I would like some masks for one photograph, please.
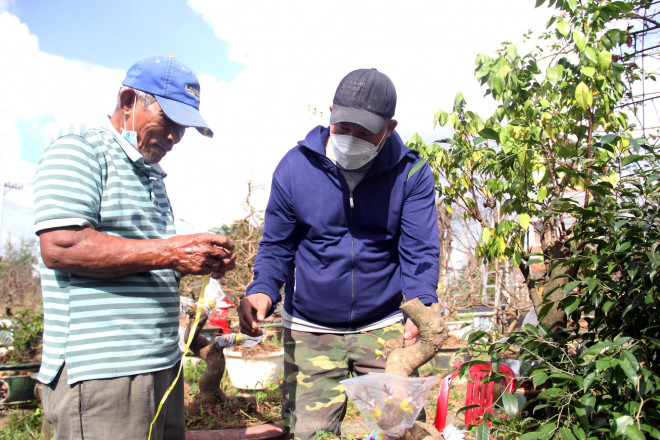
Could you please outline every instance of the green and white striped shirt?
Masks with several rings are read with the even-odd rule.
[[[181,353],[178,347],[179,283],[180,274],[173,270],[154,270],[106,280],[80,276],[48,268],[40,261],[45,320],[43,358],[38,380],[47,384],[54,379],[62,365],[66,362],[69,385],[84,380],[132,375],[169,368],[179,360]],[[35,233],[53,228],[75,225],[89,227],[110,235],[132,239],[151,239],[166,238],[175,235],[173,216],[163,181],[165,174],[158,164],[145,164],[140,153],[118,134],[109,122],[103,126],[91,128],[80,127],[63,132],[43,153],[37,170],[34,191]]]

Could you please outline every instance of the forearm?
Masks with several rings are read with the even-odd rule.
[[[162,269],[173,269],[183,273],[208,274],[218,277],[234,267],[235,257],[232,251],[234,243],[225,236],[210,234],[195,234],[187,236],[177,236],[166,239],[152,239],[144,240],[128,239],[109,235],[90,228],[71,227],[45,231],[40,234],[41,255],[44,263],[47,267],[75,274],[97,278],[111,278],[134,273]]]
[[[110,278],[138,272],[167,268],[171,267],[172,252],[167,245],[167,240],[138,240],[121,238],[102,233],[90,228],[68,228],[48,231],[40,233],[42,256],[44,262],[47,267],[79,275],[90,276],[96,278]]]

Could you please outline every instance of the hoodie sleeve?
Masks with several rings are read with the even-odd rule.
[[[423,304],[427,305],[438,302],[437,289],[439,277],[439,254],[440,248],[435,201],[435,194],[434,179],[428,163],[424,163],[417,171],[412,170],[406,182],[406,197],[403,208],[401,220],[401,237],[399,243],[399,253],[401,268],[401,287],[407,301],[417,297]]]
[[[296,220],[292,203],[292,196],[289,186],[289,165],[286,155],[276,169],[273,177],[269,199],[265,213],[263,234],[255,261],[253,282],[247,287],[246,294],[263,293],[268,295],[273,303],[272,311],[281,299],[280,291],[285,282],[292,282],[293,274],[294,258],[298,242],[296,227]]]

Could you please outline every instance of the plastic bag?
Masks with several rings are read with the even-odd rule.
[[[377,430],[383,439],[395,439],[404,435],[406,430],[412,426],[424,406],[430,391],[437,381],[439,376],[432,376],[417,378],[409,378],[383,373],[374,373],[339,381],[344,387],[348,398],[355,404],[360,411],[363,419],[371,429]]]
[[[219,304],[225,297],[225,294],[218,280],[210,277],[204,291],[204,300],[202,306],[206,316],[210,316]]]
[[[216,337],[214,341],[216,348],[221,349],[227,347],[241,346],[247,348],[253,347],[262,341],[262,335],[254,337],[240,333],[228,333]]]

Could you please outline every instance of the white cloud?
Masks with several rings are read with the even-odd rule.
[[[231,57],[246,66],[233,80],[224,83],[209,75],[200,75],[202,94],[201,112],[216,134],[212,141],[189,129],[182,141],[161,163],[169,174],[166,181],[177,219],[182,219],[185,231],[204,230],[241,218],[249,179],[262,188],[254,193],[257,207],[265,208],[272,172],[281,156],[317,124],[327,124],[328,110],[338,81],[354,68],[375,67],[389,75],[397,88],[399,131],[405,141],[417,131],[429,142],[440,136],[432,128],[432,115],[440,108],[451,109],[454,96],[460,90],[477,110],[487,105],[473,75],[475,56],[479,53],[492,54],[503,40],[518,42],[526,29],[541,30],[550,13],[544,8],[534,11],[532,0],[466,0],[461,2],[373,0],[322,0],[244,1],[189,0],[189,5],[214,27],[216,35],[228,43]],[[123,72],[93,66],[40,52],[37,38],[14,16],[6,12],[0,13],[0,40],[12,43],[0,45],[0,59],[9,60],[0,71],[0,119],[0,181],[7,178],[30,181],[34,165],[17,165],[28,149],[43,149],[53,127],[59,124],[100,117],[112,111]]]

